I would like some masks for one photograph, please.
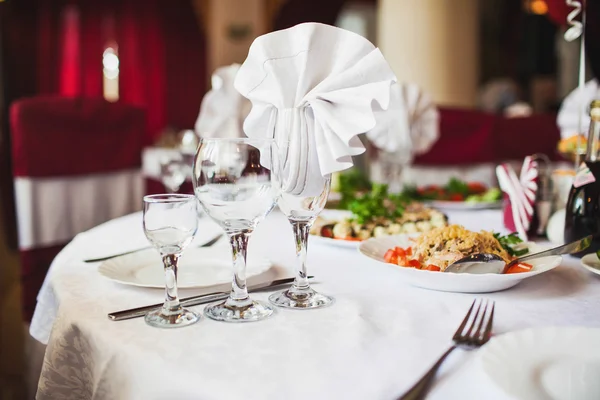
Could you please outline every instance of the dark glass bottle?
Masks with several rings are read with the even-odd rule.
[[[584,162],[580,165],[570,192],[566,208],[565,233],[564,238],[566,243],[590,235],[594,235],[590,247],[574,256],[580,257],[586,254],[600,250],[600,100],[593,100],[590,107],[590,115],[591,119],[588,137],[587,150]]]

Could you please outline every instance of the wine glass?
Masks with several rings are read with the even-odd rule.
[[[186,165],[181,154],[163,157],[160,161],[160,177],[163,184],[168,191],[172,193],[177,193],[182,185],[185,181],[187,173],[186,172]]]
[[[269,297],[269,301],[276,306],[295,309],[308,309],[324,307],[330,305],[335,301],[332,297],[319,293],[310,287],[307,277],[306,261],[308,244],[308,238],[311,226],[326,204],[331,184],[331,175],[324,176],[320,181],[311,183],[312,189],[309,195],[293,194],[287,190],[289,180],[293,177],[287,174],[290,146],[280,145],[279,150],[279,155],[282,172],[282,189],[278,204],[279,208],[288,218],[293,230],[296,248],[296,275],[293,285],[288,289],[274,293]]]
[[[251,299],[248,294],[246,284],[246,258],[248,241],[257,224],[265,218],[276,204],[279,195],[278,164],[275,142],[269,139],[235,139],[216,138],[212,139],[201,139],[194,163],[193,174],[194,192],[206,214],[221,226],[228,236],[232,247],[234,272],[230,296],[225,302],[205,307],[204,314],[211,319],[229,322],[242,322],[257,321],[270,316],[275,312],[268,304]]]
[[[178,261],[183,251],[192,241],[197,230],[198,223],[197,216],[197,201],[193,195],[177,194],[156,194],[143,197],[144,208],[143,213],[143,226],[146,237],[161,255],[164,266],[165,278],[165,301],[161,309],[148,313],[145,317],[145,322],[152,326],[163,328],[172,328],[190,325],[198,321],[200,317],[195,313],[182,307],[178,297],[177,283]]]

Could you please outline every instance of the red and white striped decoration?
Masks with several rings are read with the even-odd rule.
[[[520,176],[518,177],[511,166],[507,164],[501,164],[496,169],[497,176],[500,188],[508,198],[510,202],[510,206],[504,208],[504,221],[507,228],[516,231],[521,239],[525,241],[528,239],[527,232],[533,218],[535,201],[538,188],[538,168],[537,163],[531,156],[527,156],[524,160]]]

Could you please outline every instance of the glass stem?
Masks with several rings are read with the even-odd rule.
[[[165,278],[165,301],[163,307],[163,314],[170,315],[178,314],[181,312],[182,308],[179,302],[177,284],[177,273],[180,254],[167,254],[162,257],[164,266]]]
[[[309,289],[309,282],[307,276],[306,264],[308,240],[309,233],[312,222],[304,221],[291,221],[296,245],[296,264],[297,268],[295,280],[292,288],[302,290]]]
[[[250,236],[249,232],[240,232],[242,233],[231,234],[229,237],[232,248],[234,272],[232,284],[232,290],[228,299],[225,305],[236,307],[243,307],[251,304],[252,303],[249,297],[246,284],[246,261],[248,241]]]

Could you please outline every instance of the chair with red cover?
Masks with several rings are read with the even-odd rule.
[[[139,210],[143,193],[143,183],[141,175],[141,154],[146,136],[145,110],[121,103],[110,103],[102,99],[67,98],[52,96],[41,96],[14,101],[10,108],[10,127],[19,248],[21,259],[21,274],[24,318],[29,321],[33,315],[37,295],[52,261],[57,254],[74,236],[103,222]]]
[[[476,110],[440,107],[440,132],[439,139],[428,152],[417,157],[414,162],[416,165],[437,166],[453,166],[495,162],[493,135],[496,115]]]

